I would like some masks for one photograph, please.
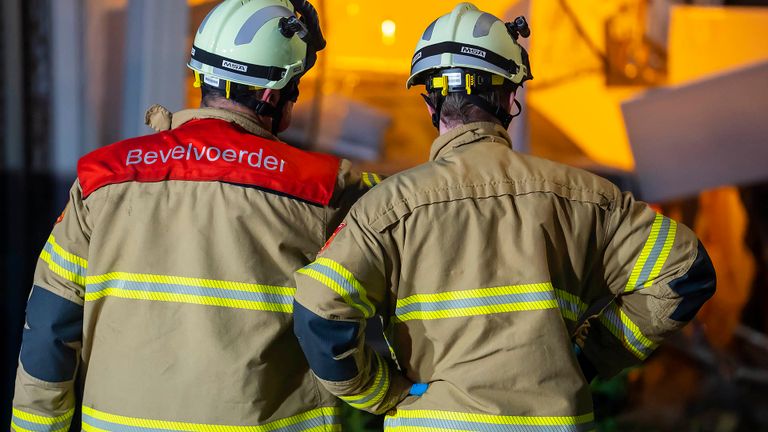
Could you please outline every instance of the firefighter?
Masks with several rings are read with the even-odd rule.
[[[427,108],[441,134],[432,144],[429,162],[385,180],[355,204],[329,243],[313,263],[297,272],[294,328],[313,371],[327,389],[355,408],[386,414],[385,427],[392,430],[587,431],[595,428],[588,380],[596,373],[605,378],[642,361],[667,337],[690,321],[715,289],[715,272],[704,248],[688,228],[660,214],[602,178],[574,168],[514,152],[506,130],[516,108],[515,90],[532,76],[527,56],[517,39],[530,33],[523,17],[507,24],[465,2],[428,26],[417,46],[407,86],[425,85]],[[364,320],[377,314],[385,318],[392,357],[379,355],[365,344]]]
[[[295,149],[274,137],[288,125],[300,78],[312,66],[324,42],[315,10],[304,0],[227,0],[218,5],[199,26],[189,64],[202,91],[202,108],[172,113],[155,105],[146,118],[160,133],[119,142],[82,157],[67,206],[57,221],[39,259],[29,300],[15,388],[11,429],[19,431],[60,431],[69,429],[78,393],[82,390],[82,429],[89,431],[169,430],[336,431],[340,426],[338,400],[317,385],[292,331],[293,272],[309,263],[356,198],[366,189],[359,175],[351,173],[348,161]],[[379,176],[367,175],[368,183]]]

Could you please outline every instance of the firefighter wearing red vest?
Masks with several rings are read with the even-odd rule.
[[[666,338],[691,320],[715,289],[715,273],[706,252],[690,229],[660,214],[602,178],[574,168],[514,152],[506,130],[513,116],[515,90],[531,77],[527,55],[516,39],[530,34],[523,17],[507,23],[464,2],[426,28],[414,54],[409,85],[426,85],[427,107],[440,134],[431,147],[430,162],[387,179],[356,203],[332,240],[313,263],[298,272],[294,319],[296,333],[314,371],[328,389],[355,408],[386,414],[386,431],[537,431],[583,432],[595,430],[588,380],[596,373],[606,377],[643,360]],[[366,343],[365,320],[380,314],[388,322],[391,355],[381,355]]]
[[[40,255],[29,300],[15,388],[11,429],[19,431],[68,431],[76,404],[76,375],[82,383],[82,430],[167,430],[338,431],[338,404],[313,378],[292,331],[293,271],[309,263],[354,200],[365,190],[358,176],[351,174],[348,161],[295,149],[277,140],[274,134],[287,128],[300,77],[313,65],[317,51],[325,47],[316,12],[308,2],[295,0],[225,0],[199,25],[189,65],[202,92],[202,108],[171,114],[157,105],[148,112],[147,120],[159,133],[112,144],[81,158],[69,201]]]

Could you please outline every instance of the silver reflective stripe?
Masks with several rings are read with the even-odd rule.
[[[437,20],[437,19],[430,24],[424,32],[422,36],[422,40],[428,41],[431,39]]]
[[[266,87],[270,81],[266,79],[250,77],[222,69],[214,67],[212,74],[216,75],[219,78],[247,85],[262,87]],[[189,66],[195,69],[202,70],[204,66],[212,67],[211,65],[206,65],[195,59],[190,59]]]
[[[282,6],[268,6],[257,11],[248,18],[239,31],[235,38],[234,45],[243,45],[251,43],[257,32],[268,22],[273,19],[280,17],[288,17],[294,14],[288,9]]]
[[[557,418],[547,418],[529,417],[527,423],[524,417],[517,418],[515,422],[501,422],[495,423],[490,419],[485,421],[471,418],[464,419],[459,415],[454,418],[436,418],[411,416],[405,417],[385,417],[385,429],[420,430],[425,427],[434,430],[447,430],[493,432],[586,432],[595,430],[594,421],[578,422],[578,418],[569,417]]]
[[[218,4],[220,5],[215,6],[205,17],[201,23],[199,28],[198,30],[198,34],[200,34],[203,32],[205,25],[206,27],[207,22],[214,12],[222,4]]]
[[[478,19],[474,27],[473,32],[473,36],[475,38],[488,36],[491,28],[493,24],[500,21],[498,18],[488,13],[483,13]]]
[[[439,67],[441,62],[441,56],[439,55],[419,59],[412,67],[411,72],[412,75],[423,72],[423,71]]]
[[[504,76],[510,76],[510,72],[504,69],[484,60],[475,57],[467,56],[459,54],[454,54],[454,62],[464,65],[481,67],[498,73]]]
[[[511,73],[487,61],[474,57],[458,54],[454,54],[454,63],[451,67],[469,66],[470,67],[480,67],[497,73],[508,78]],[[411,70],[411,75],[417,74],[429,69],[437,68],[441,66],[442,53],[440,54],[420,59],[414,64]]]

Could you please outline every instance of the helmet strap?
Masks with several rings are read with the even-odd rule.
[[[473,104],[497,118],[505,129],[508,128],[514,116],[504,109],[499,105],[494,105],[482,98],[473,94],[464,96]],[[515,101],[519,109],[520,109],[519,102]],[[520,114],[520,110],[518,112],[515,116]]]
[[[434,104],[431,99],[427,94],[420,94],[424,100],[429,107],[433,110],[432,119],[432,123],[435,128],[439,130],[440,118],[440,113],[442,108],[442,104],[444,100],[442,97],[438,98],[437,105]]]

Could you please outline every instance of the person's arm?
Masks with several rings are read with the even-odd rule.
[[[13,402],[11,429],[18,432],[31,431],[65,431],[69,429],[75,405],[75,379],[78,368],[82,338],[83,308],[89,239],[89,230],[86,224],[86,210],[82,202],[79,184],[75,183],[70,192],[70,201],[56,223],[40,255],[36,269],[33,287],[28,301]]]
[[[693,319],[700,308],[714,293],[716,284],[714,268],[705,250],[693,232],[685,226],[657,213],[646,204],[635,200],[630,194],[624,194],[617,206],[609,212],[606,228],[606,242],[601,261],[598,265],[607,288],[615,298],[603,310],[589,328],[586,336],[581,342],[581,362],[584,369],[593,371],[603,377],[609,377],[646,359],[664,339]]]
[[[378,354],[365,344],[365,321],[376,314],[387,304],[389,280],[393,263],[389,257],[384,237],[356,219],[353,211],[339,227],[315,262],[296,272],[297,291],[294,306],[294,329],[312,370],[328,390],[355,408],[375,413],[385,413],[407,396],[413,383],[403,376],[392,361]]]

